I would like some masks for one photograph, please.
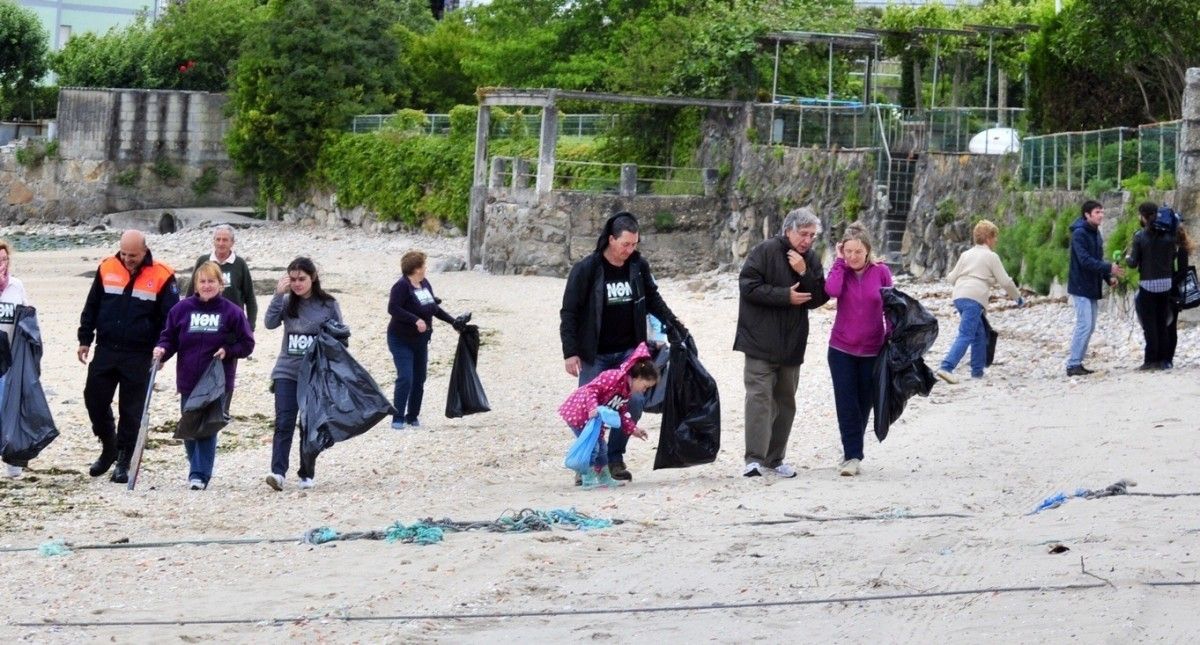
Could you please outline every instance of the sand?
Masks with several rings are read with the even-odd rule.
[[[1023,310],[996,300],[988,315],[1002,337],[997,364],[984,380],[937,386],[927,399],[915,399],[884,444],[868,438],[862,476],[844,479],[835,472],[841,453],[825,356],[833,309],[815,311],[789,452],[799,477],[743,479],[742,356],[731,350],[737,307],[736,276],[720,272],[660,281],[664,297],[696,337],[702,360],[722,388],[723,448],[715,464],[681,470],[651,470],[660,416],[645,416],[650,442],[631,440],[627,462],[636,479],[620,490],[580,491],[560,464],[571,437],[554,412],[574,383],[563,370],[557,328],[563,279],[432,272],[429,279],[452,315],[471,310],[484,335],[479,371],[494,411],[451,421],[442,415],[456,334],[436,322],[421,429],[403,432],[380,426],[321,455],[314,490],[297,491],[294,472],[282,494],[266,488],[274,401],[266,389],[281,333],[259,328],[254,359],[240,364],[232,424],[224,433],[209,491],[187,491],[184,450],[165,433],[154,432],[137,491],[85,474],[98,449],[81,402],[86,370],[75,359],[77,319],[95,266],[113,247],[17,253],[13,265],[37,306],[44,336],[43,380],[61,435],[19,480],[0,480],[0,548],[28,548],[56,539],[76,544],[222,538],[294,538],[320,525],[344,531],[377,529],[426,517],[488,521],[509,510],[568,508],[626,523],[604,530],[515,534],[459,533],[431,546],[379,542],[219,544],[73,552],[52,558],[28,551],[0,552],[0,639],[35,642],[493,642],[497,641],[744,642],[758,638],[845,642],[1080,642],[1181,641],[1197,631],[1198,587],[1149,585],[1200,581],[1200,497],[1072,499],[1059,508],[1029,515],[1047,495],[1134,479],[1137,493],[1198,492],[1200,328],[1185,326],[1174,372],[1140,374],[1140,329],[1116,302],[1105,305],[1087,364],[1102,373],[1069,380],[1062,372],[1073,312],[1063,300],[1036,298]],[[353,330],[351,350],[390,394],[394,372],[385,341],[387,295],[404,250],[418,245],[431,253],[431,265],[464,252],[465,240],[274,227],[240,232],[237,247],[258,279],[276,279],[293,255],[312,254]],[[208,248],[206,231],[149,237],[155,256],[183,269]],[[929,362],[942,357],[958,324],[944,284],[903,285],[938,313],[944,328]],[[152,402],[152,426],[175,420],[178,401],[170,362]],[[998,589],[1011,591],[901,598],[895,596]],[[828,519],[867,514],[884,519],[817,521],[788,514]],[[542,616],[470,617],[531,612]]]

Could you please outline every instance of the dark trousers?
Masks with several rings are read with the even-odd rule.
[[[587,384],[603,371],[619,367],[633,351],[632,347],[627,351],[604,354],[598,354],[592,363],[582,361],[578,381],[579,386]],[[607,454],[608,464],[624,464],[624,456],[629,436],[617,428],[609,437]],[[628,405],[628,411],[635,424],[640,420],[645,402],[644,394],[631,395]]]
[[[394,406],[398,412],[398,416],[394,417],[393,422],[403,421],[409,423],[417,422],[422,407],[424,387],[427,375],[429,336],[424,335],[416,339],[404,338],[388,333],[387,340],[397,374],[394,387]]]
[[[1165,364],[1172,367],[1177,345],[1177,331],[1179,310],[1173,302],[1168,311],[1168,318],[1166,330],[1166,336],[1163,349],[1163,359]]]
[[[1144,364],[1158,366],[1164,362],[1173,358],[1174,348],[1170,348],[1170,356],[1168,356],[1168,350],[1170,331],[1171,303],[1169,292],[1155,293],[1139,288],[1135,298],[1135,309],[1143,330],[1145,342]]]
[[[830,347],[828,353],[828,362],[831,374],[835,399],[835,403],[845,460],[855,459],[862,460],[864,437],[872,405],[875,388],[875,369],[877,357],[864,357],[852,355]]]
[[[94,357],[89,365],[84,394],[84,400],[94,434],[106,445],[111,445],[115,439],[116,449],[122,453],[123,465],[127,466],[137,438],[149,383],[152,354],[148,351],[116,350],[97,345]],[[115,424],[111,406],[118,387],[120,388],[118,408],[119,420]]]
[[[281,476],[286,476],[289,465],[289,456],[296,428],[298,414],[297,381],[290,379],[274,379],[275,408],[275,426],[273,439],[271,472]],[[315,457],[307,460],[301,449],[298,454],[300,463],[297,474],[300,478],[312,478],[315,473]]]

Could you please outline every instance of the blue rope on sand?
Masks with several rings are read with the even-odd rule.
[[[407,525],[398,521],[383,531],[372,531],[340,533],[328,527],[322,527],[310,530],[304,535],[303,542],[318,545],[337,540],[344,541],[366,539],[429,545],[443,541],[446,533],[479,530],[494,532],[519,533],[551,530],[554,526],[584,531],[608,528],[622,521],[617,520],[594,518],[571,508],[543,511],[532,509],[524,509],[518,512],[506,512],[495,520],[474,522],[426,518]]]
[[[51,540],[43,543],[39,545],[38,550],[39,555],[46,557],[60,556],[70,554],[71,551],[62,540]]]

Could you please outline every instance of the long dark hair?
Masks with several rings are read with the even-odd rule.
[[[313,261],[309,257],[299,256],[288,265],[286,270],[289,275],[294,271],[300,271],[308,275],[312,281],[311,296],[325,302],[334,301],[334,297],[323,290],[321,286],[316,267]],[[294,297],[295,293],[289,290],[289,297],[285,312],[288,318],[298,318],[301,298]]]

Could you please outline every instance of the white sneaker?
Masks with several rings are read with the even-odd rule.
[[[298,484],[298,488],[303,489],[311,489],[315,487],[315,483],[313,478],[301,478]]]
[[[756,462],[753,462],[746,464],[742,474],[745,477],[757,477],[762,475],[762,468],[760,464]]]
[[[938,369],[936,372],[936,376],[948,384],[953,385],[959,383],[959,379],[949,372],[943,369]]]
[[[859,474],[860,470],[859,466],[861,461],[857,459],[852,459],[845,461],[841,464],[839,474],[842,476],[854,476]]]
[[[771,469],[776,475],[785,478],[793,478],[797,476],[797,471],[792,465],[784,463]]]
[[[23,472],[23,467],[11,465],[12,464],[5,464],[6,468],[5,476],[12,478],[18,478],[22,476]]]
[[[265,483],[275,491],[283,491],[284,477],[275,473],[271,473],[265,477]]]
[[[207,487],[203,481],[195,478],[189,480],[189,490],[203,490]]]

